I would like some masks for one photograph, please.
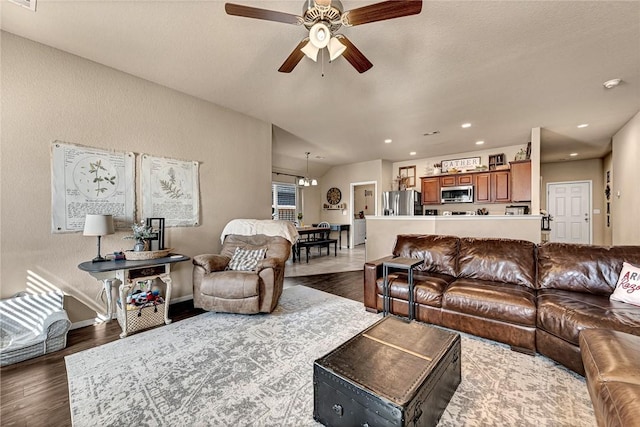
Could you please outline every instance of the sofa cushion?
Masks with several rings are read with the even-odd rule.
[[[610,299],[616,301],[624,302],[638,306],[640,306],[640,268],[625,262],[623,264],[623,268],[619,276],[614,292],[611,294]]]
[[[448,310],[499,321],[529,326],[536,326],[536,314],[535,291],[525,286],[516,285],[499,282],[484,281],[472,279],[459,279],[451,283],[443,295],[442,308]]]
[[[414,272],[414,301],[418,304],[426,305],[434,307],[441,307],[442,299],[442,294],[447,287],[455,278],[448,275],[434,273],[430,274],[425,274],[422,272]],[[390,291],[389,295],[393,298],[408,300],[408,294],[407,273],[395,273],[389,275]],[[383,286],[384,280],[382,277],[376,280],[377,293],[383,296]]]
[[[632,305],[614,301],[610,301],[608,297],[585,293],[573,292],[561,290],[543,289],[538,292],[537,302],[538,310],[537,327],[574,345],[579,345],[579,333],[584,329],[601,328],[616,330],[640,336],[640,309]]]
[[[640,266],[640,246],[621,246],[609,247],[561,243],[546,243],[539,246],[538,253],[538,285],[540,289],[555,289],[609,296],[615,288],[624,261]]]
[[[524,286],[535,289],[535,256],[536,244],[523,240],[487,238],[460,238],[460,251],[458,261],[459,278],[475,279],[496,282],[501,282]]]
[[[404,257],[409,258],[424,259],[424,263],[416,268],[416,270],[453,276],[457,276],[456,261],[458,249],[459,238],[454,236],[434,235],[401,234],[397,236],[393,252],[393,257]]]
[[[588,389],[593,404],[595,415],[599,425],[616,426],[629,426],[637,424],[640,413],[640,366],[637,362],[640,358],[640,337],[604,329],[587,329],[580,334],[580,345],[585,371]]]
[[[227,299],[240,299],[258,296],[259,292],[259,275],[253,272],[237,271],[228,270],[215,273],[215,279],[211,279],[203,280],[199,291],[204,295]]]

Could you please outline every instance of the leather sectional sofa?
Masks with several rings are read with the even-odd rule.
[[[615,288],[623,261],[640,266],[640,246],[607,247],[554,243],[536,244],[522,240],[475,238],[435,235],[398,235],[391,256],[366,263],[364,269],[364,304],[368,311],[383,311],[383,262],[394,257],[416,258],[425,260],[414,272],[414,292],[415,316],[417,320],[450,328],[508,344],[512,349],[533,354],[538,352],[581,374],[585,373],[579,346],[579,334],[584,329],[603,328],[640,336],[640,307],[608,299]],[[409,295],[406,272],[389,272],[390,313],[407,316]]]

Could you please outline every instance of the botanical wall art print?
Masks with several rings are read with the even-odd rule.
[[[195,161],[186,161],[152,156],[147,154],[142,154],[140,167],[141,181],[142,217],[165,217],[165,226],[169,227],[176,226],[195,226],[199,224],[199,163]]]
[[[58,233],[82,231],[86,214],[112,214],[116,228],[126,228],[134,221],[135,203],[135,154],[101,149],[54,140],[51,144],[52,200],[52,233]]]

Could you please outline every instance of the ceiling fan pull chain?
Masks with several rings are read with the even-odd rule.
[[[324,49],[322,49],[321,54],[322,55],[321,60],[321,67],[322,77],[324,77]]]

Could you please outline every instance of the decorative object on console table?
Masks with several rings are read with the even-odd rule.
[[[86,214],[83,235],[88,236],[98,236],[97,247],[97,255],[91,262],[98,262],[107,261],[107,259],[101,256],[101,237],[105,235],[115,234],[113,219],[112,215],[104,215]]]
[[[145,225],[145,223],[141,221],[140,223],[133,223],[131,227],[133,232],[132,234],[124,237],[124,239],[135,239],[136,241],[133,250],[134,252],[149,251],[149,239],[156,237],[150,226]]]
[[[150,246],[149,250],[161,250],[165,249],[165,218],[146,218],[146,225],[149,230],[150,229],[153,234],[153,237],[149,238]]]
[[[125,259],[134,261],[141,260],[151,260],[160,258],[168,256],[173,250],[173,248],[164,248],[166,249],[151,251],[153,250],[135,251],[125,251],[124,254]]]

